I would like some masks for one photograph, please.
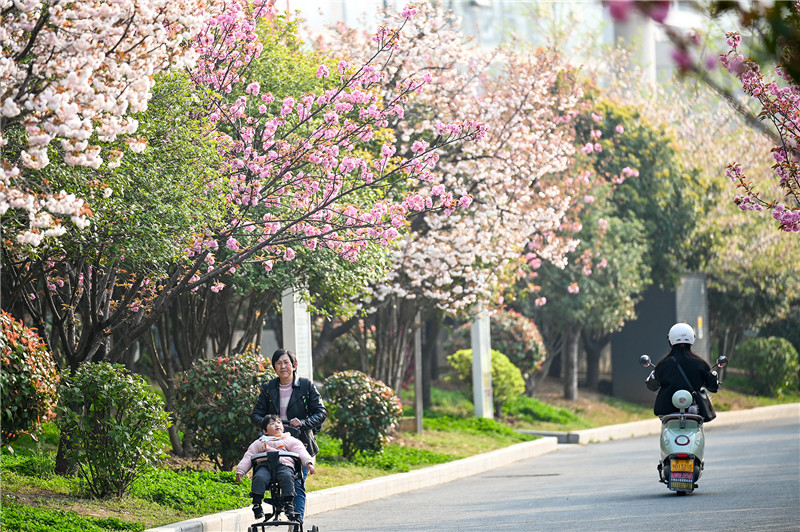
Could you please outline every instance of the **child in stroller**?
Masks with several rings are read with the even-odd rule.
[[[236,468],[236,481],[239,482],[252,467],[253,473],[251,493],[254,517],[259,520],[264,517],[262,503],[266,490],[276,484],[280,489],[280,500],[271,499],[267,501],[273,505],[273,512],[268,518],[282,511],[291,522],[296,520],[293,503],[294,495],[294,475],[304,463],[310,474],[315,474],[314,460],[299,440],[285,433],[283,424],[279,416],[269,414],[261,422],[262,436],[251,444]],[[295,457],[299,463],[295,465]]]

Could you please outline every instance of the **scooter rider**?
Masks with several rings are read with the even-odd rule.
[[[654,414],[660,416],[679,412],[672,402],[672,397],[675,391],[687,389],[686,380],[680,371],[678,365],[682,368],[695,391],[704,386],[709,392],[718,392],[719,384],[716,373],[712,371],[708,363],[691,350],[695,340],[695,335],[691,326],[685,323],[677,323],[669,330],[668,337],[671,350],[657,365],[646,381],[648,389],[658,392],[654,407]]]

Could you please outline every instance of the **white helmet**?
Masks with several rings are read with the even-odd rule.
[[[695,335],[691,326],[685,323],[678,323],[673,325],[668,334],[668,337],[670,345],[683,344],[683,343],[692,345],[695,340]]]

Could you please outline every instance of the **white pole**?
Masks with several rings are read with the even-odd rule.
[[[310,316],[307,303],[300,299],[300,295],[294,288],[290,287],[283,292],[282,301],[282,317],[283,347],[296,355],[298,362],[297,376],[313,380],[313,370]]]
[[[421,330],[422,325],[421,320],[421,313],[417,310],[415,321],[416,328],[414,336],[414,345],[415,399],[415,410],[416,430],[418,434],[422,434],[423,430],[423,402],[422,363]]]
[[[493,403],[491,373],[490,325],[488,312],[480,312],[471,324],[471,340],[473,359],[473,400],[476,417],[493,418]]]

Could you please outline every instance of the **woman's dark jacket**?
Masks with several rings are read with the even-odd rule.
[[[660,416],[680,412],[672,403],[672,396],[677,390],[699,391],[702,386],[712,393],[718,391],[719,385],[717,378],[712,374],[709,364],[701,358],[688,352],[679,351],[665,356],[657,365],[655,369],[655,377],[661,386],[654,405],[654,413]],[[678,368],[679,363],[691,385],[691,390]]]
[[[298,431],[290,427],[286,427],[287,431],[302,441],[306,448],[312,456],[317,455],[318,449],[314,435],[318,432],[327,416],[327,412],[321,397],[315,385],[310,380],[295,376],[292,393],[286,411],[287,420],[298,418],[302,424]],[[261,420],[269,414],[280,415],[280,405],[279,378],[275,378],[261,385],[260,392],[257,402],[251,414],[251,420],[256,426],[260,426]]]

